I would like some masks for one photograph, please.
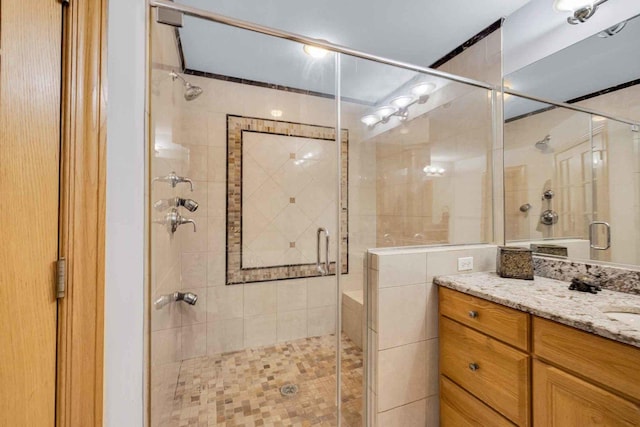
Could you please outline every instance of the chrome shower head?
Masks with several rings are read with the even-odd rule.
[[[185,91],[184,96],[185,100],[190,101],[195,99],[202,94],[203,90],[201,87],[193,85],[187,82],[185,85]]]
[[[203,89],[200,87],[192,84],[187,81],[181,76],[174,71],[171,71],[169,74],[173,80],[179,79],[182,81],[185,88],[184,97],[186,101],[191,101],[197,98],[203,93]]]
[[[550,135],[546,135],[542,140],[536,142],[535,144],[535,148],[539,149],[541,151],[546,151],[549,147],[550,139]]]

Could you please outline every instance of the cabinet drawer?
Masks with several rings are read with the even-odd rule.
[[[640,409],[636,405],[601,388],[593,385],[561,370],[534,359],[533,367],[534,423],[535,427],[556,426],[568,427],[599,426],[640,426]]]
[[[529,356],[509,346],[451,320],[440,316],[440,365],[441,373],[516,424],[523,426],[529,426],[530,391]]]
[[[529,351],[529,314],[446,288],[439,287],[439,308],[441,314],[523,350]]]
[[[592,380],[633,399],[640,400],[640,349],[588,333],[580,330],[538,317],[533,318],[533,354],[588,379]]]
[[[447,427],[485,426],[500,427],[513,427],[514,425],[506,419],[445,377],[441,375],[440,384],[440,427]]]

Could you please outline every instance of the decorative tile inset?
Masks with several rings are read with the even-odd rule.
[[[341,196],[339,214],[335,194],[338,167],[331,144],[335,145],[336,133],[334,128],[305,124],[227,115],[227,168],[227,247],[226,284],[232,284],[318,276],[315,260],[316,231],[320,226],[334,231],[339,219],[342,234],[339,238],[342,245],[339,263],[343,274],[348,273],[348,130],[341,130]],[[330,274],[336,274],[336,261],[333,249],[330,254]]]

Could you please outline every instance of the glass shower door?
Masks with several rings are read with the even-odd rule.
[[[638,214],[640,210],[640,153],[638,149],[640,141],[640,133],[637,128],[627,123],[592,115],[591,152],[593,171],[593,221],[590,225],[591,247],[591,259],[630,265],[640,265],[640,225]]]
[[[310,50],[301,44],[186,16],[180,29],[155,22],[151,23],[150,130],[150,331],[150,418],[152,426],[173,426],[204,423],[211,425],[310,424],[338,425],[338,334],[339,315],[338,276],[348,272],[347,199],[350,128],[337,129],[335,54]]]

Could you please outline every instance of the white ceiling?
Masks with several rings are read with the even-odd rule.
[[[215,2],[204,0],[182,0],[181,3],[268,26],[325,40],[369,53],[422,66],[429,66],[500,18],[506,17],[529,0],[408,0],[401,2],[391,2],[387,0],[351,1],[330,0],[320,1],[282,0],[219,0]],[[302,52],[301,47],[295,43],[192,18],[185,18],[185,25],[180,31],[186,65],[189,69],[332,94],[335,86],[334,61],[329,57],[319,60],[313,60]],[[415,73],[354,58],[343,58],[341,68],[342,96],[374,103],[414,77]]]

